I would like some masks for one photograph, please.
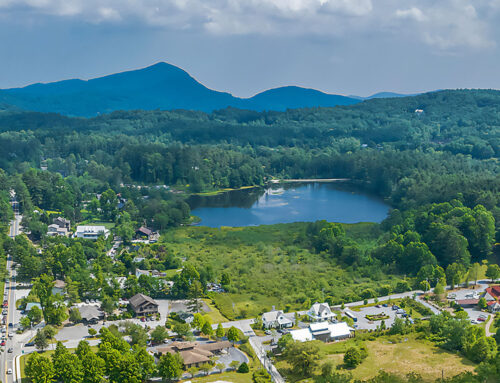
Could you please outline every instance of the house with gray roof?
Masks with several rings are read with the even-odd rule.
[[[283,311],[279,310],[274,310],[269,312],[264,313],[262,316],[263,327],[268,329],[271,328],[277,328],[279,329],[284,328],[288,328],[293,327],[294,321],[286,316]]]
[[[331,311],[330,306],[326,303],[321,303],[316,302],[312,306],[307,313],[307,315],[311,321],[315,322],[322,321],[336,321],[336,314]]]
[[[97,306],[93,305],[85,305],[78,307],[78,308],[83,322],[87,324],[94,324],[103,319],[104,317],[104,313]]]
[[[134,312],[138,315],[149,315],[158,313],[158,304],[155,300],[148,296],[139,293],[135,295],[129,299],[129,303]]]

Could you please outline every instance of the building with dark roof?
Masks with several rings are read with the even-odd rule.
[[[96,323],[104,318],[104,313],[97,306],[93,305],[84,305],[84,306],[77,307],[79,311],[83,322],[87,324],[92,324]]]
[[[138,315],[149,315],[158,313],[158,304],[155,300],[148,296],[139,293],[135,295],[129,299],[129,303],[133,311]]]

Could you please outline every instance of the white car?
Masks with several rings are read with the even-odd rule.
[[[8,373],[9,375],[12,374],[12,370],[10,367],[7,371],[7,375]]]

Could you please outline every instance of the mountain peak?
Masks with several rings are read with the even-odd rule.
[[[247,99],[237,98],[228,93],[220,92],[209,89],[197,81],[184,70],[174,65],[161,61],[150,66],[139,69],[122,72],[88,80],[68,80],[44,84],[36,84],[21,88],[0,90],[0,103],[14,106],[21,109],[43,112],[53,112],[65,115],[89,117],[118,110],[133,110],[137,109],[150,110],[159,109],[166,110],[179,109],[196,110],[208,112],[229,107],[254,110],[272,110],[279,111],[296,108],[315,107],[328,107],[353,104],[360,101],[344,96],[327,94],[316,90],[292,86],[270,89]]]

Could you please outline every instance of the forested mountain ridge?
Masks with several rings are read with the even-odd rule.
[[[386,198],[396,207],[409,207],[432,202],[443,202],[460,197],[468,207],[480,203],[493,210],[498,208],[500,190],[498,158],[500,154],[500,92],[487,90],[459,90],[435,92],[407,98],[375,99],[350,106],[291,110],[284,112],[257,112],[230,108],[209,113],[186,111],[141,111],[119,112],[88,119],[30,112],[0,112],[0,167],[13,174],[31,166],[39,167],[42,159],[50,171],[73,177],[88,176],[98,183],[86,184],[85,191],[96,191],[126,183],[165,184],[189,184],[192,191],[261,184],[270,176],[298,178],[302,177],[349,178],[363,185],[366,190]],[[424,113],[415,113],[415,109],[422,109]]]
[[[246,109],[259,110],[285,110],[289,108],[344,105],[360,102],[356,99],[338,95],[331,95],[315,90],[296,87],[286,87],[269,90],[247,99],[235,97],[228,93],[211,90],[198,82],[185,71],[175,66],[162,62],[142,69],[123,72],[89,80],[68,80],[44,84],[35,84],[22,88],[0,90],[0,102],[26,110],[59,113],[65,115],[89,117],[118,110],[153,110],[157,109],[166,110],[180,109],[197,110],[208,112],[230,106]]]
[[[341,142],[343,151],[355,151],[362,145],[375,148],[379,145],[401,149],[433,149],[450,153],[468,155],[479,159],[498,158],[500,154],[500,92],[487,90],[456,90],[435,92],[412,97],[370,100],[356,105],[325,108],[296,109],[283,112],[259,112],[229,108],[215,111],[209,114],[201,112],[180,110],[172,111],[144,111],[116,112],[90,119],[70,118],[61,115],[24,112],[5,112],[0,115],[0,131],[34,131],[37,136],[50,134],[49,129],[63,135],[73,131],[84,134],[99,133],[154,137],[157,142],[181,142],[187,144],[210,144],[229,143],[237,145],[319,148],[331,147],[333,141]],[[417,108],[424,112],[416,113]]]

